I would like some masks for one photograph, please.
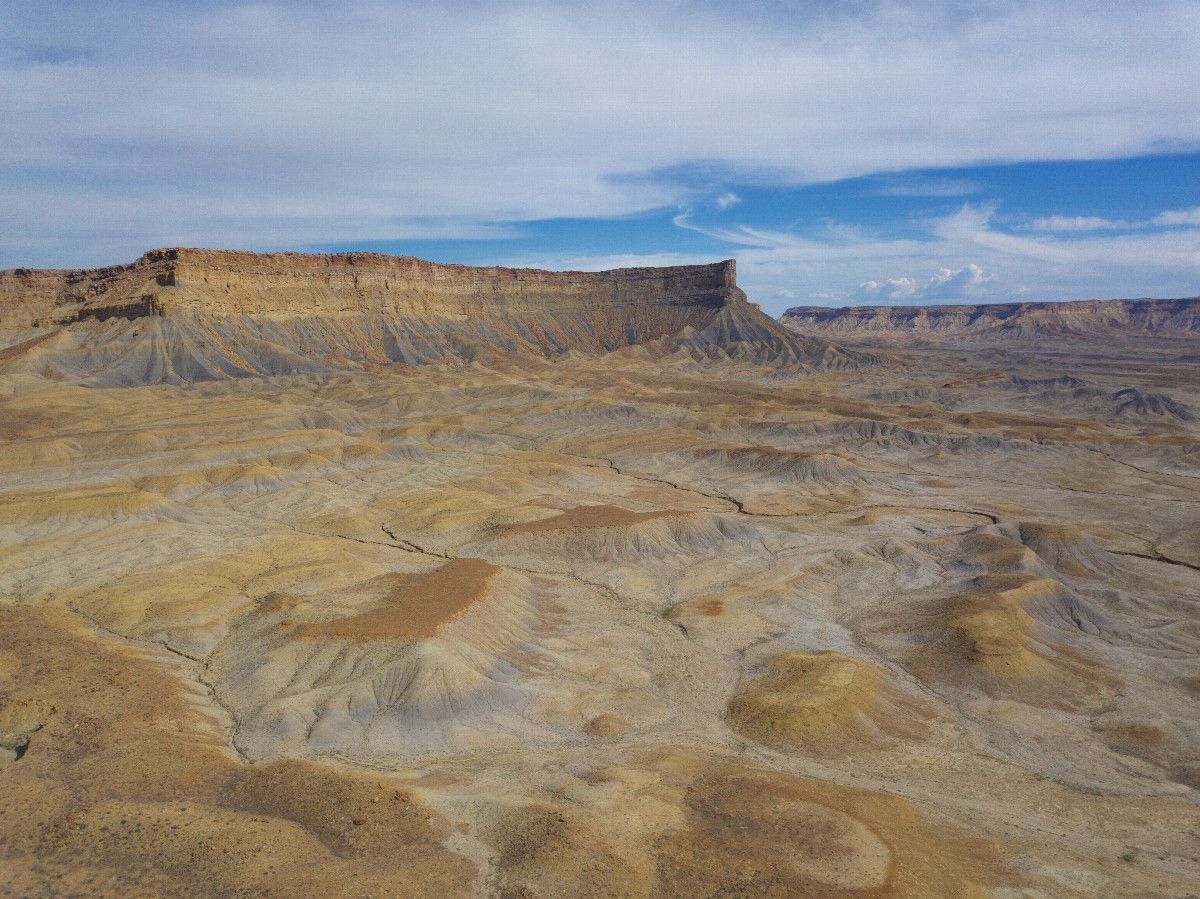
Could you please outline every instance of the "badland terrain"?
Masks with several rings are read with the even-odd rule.
[[[1194,300],[911,309],[792,310],[776,323],[737,288],[734,264],[589,273],[467,268],[371,254],[311,256],[174,249],[102,270],[0,272],[0,894],[13,896],[1018,897],[1182,897],[1200,894],[1200,303]]]

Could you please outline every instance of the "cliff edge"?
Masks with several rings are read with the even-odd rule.
[[[752,306],[737,286],[734,260],[704,265],[583,272],[564,272],[438,264],[412,258],[366,253],[319,255],[225,251],[177,248],[150,251],[129,265],[77,271],[15,270],[0,272],[0,371],[25,371],[101,386],[173,383],[389,363],[459,363],[495,353],[527,352],[550,357],[570,351],[597,353],[644,344],[656,354],[683,353],[697,359],[749,357],[786,365],[849,366],[865,361],[822,341],[797,336]]]
[[[181,313],[283,315],[350,313],[429,314],[463,316],[535,311],[552,306],[559,309],[674,307],[715,308],[746,298],[736,286],[736,264],[734,259],[708,265],[625,269],[597,272],[564,272],[438,264],[414,258],[365,253],[317,255],[206,250],[175,248],[150,251],[129,265],[78,271],[11,270],[0,273],[0,322],[49,325],[95,319]]]

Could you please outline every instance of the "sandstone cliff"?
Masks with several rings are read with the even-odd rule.
[[[780,319],[782,324],[798,333],[844,337],[858,333],[879,334],[889,332],[942,335],[985,335],[999,337],[1119,335],[1143,335],[1186,336],[1200,333],[1200,301],[1199,297],[1183,299],[1090,300],[1078,302],[925,306],[799,307],[788,309]]]
[[[149,251],[132,264],[85,271],[33,271],[20,269],[0,273],[0,298],[6,323],[27,317],[27,323],[66,324],[85,319],[130,318],[183,311],[291,316],[314,313],[415,313],[460,316],[559,309],[670,308],[702,309],[719,307],[745,296],[737,289],[734,260],[701,266],[625,269],[593,273],[443,265],[412,258],[369,253],[317,255],[178,249]]]
[[[460,362],[496,352],[531,352],[548,357],[572,350],[591,354],[639,344],[651,344],[655,352],[680,352],[706,358],[750,354],[788,364],[852,365],[856,359],[826,343],[797,337],[748,303],[737,285],[734,260],[698,266],[624,269],[591,273],[441,265],[412,258],[363,253],[320,255],[169,249],[148,252],[132,264],[85,271],[35,271],[22,269],[0,272],[0,370],[30,371],[100,385],[185,382],[250,375],[266,375],[364,364]]]

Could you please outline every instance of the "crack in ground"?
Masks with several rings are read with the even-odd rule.
[[[227,731],[226,741],[241,762],[250,763],[254,761],[237,746],[235,738],[241,723],[234,711],[220,700],[214,684],[207,680],[203,676],[209,669],[208,658],[195,656],[175,648],[164,642],[132,637],[114,630],[89,614],[68,604],[67,608],[74,614],[88,621],[98,630],[110,638],[139,647],[147,646],[163,649],[200,667],[199,672],[189,672],[189,678],[205,688],[208,698],[228,717],[229,727],[220,721],[222,731]]]
[[[686,487],[663,478],[642,474],[636,474],[620,468],[609,458],[601,456],[592,456],[561,450],[554,450],[559,454],[587,460],[602,461],[614,472],[620,476],[646,482],[664,485],[681,492],[688,492],[708,499],[726,502],[734,507],[731,511],[750,517],[794,517],[805,513],[768,513],[747,511],[743,502],[725,493],[716,492],[709,493],[690,487]]]
[[[1200,565],[1194,564],[1180,560],[1173,559],[1160,553],[1150,554],[1128,551],[1108,550],[1113,554],[1117,555],[1141,558],[1190,569],[1194,571],[1200,572]]]

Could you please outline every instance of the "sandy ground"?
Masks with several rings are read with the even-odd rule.
[[[529,358],[122,389],[87,388],[25,372],[0,378],[0,896],[758,896],[1183,897],[1200,895],[1200,426],[1196,353],[1184,341],[1107,341],[887,346],[885,364],[848,373],[672,355],[654,362],[627,351],[555,362]]]

